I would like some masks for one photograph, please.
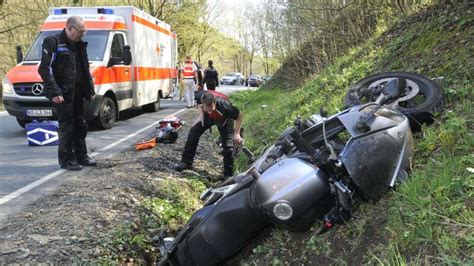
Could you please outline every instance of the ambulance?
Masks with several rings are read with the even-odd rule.
[[[85,102],[86,120],[94,121],[100,129],[110,129],[118,119],[120,111],[134,107],[140,107],[147,112],[157,112],[160,107],[160,99],[168,97],[172,92],[177,73],[176,65],[177,59],[177,36],[172,31],[169,25],[144,12],[132,6],[121,6],[119,7],[68,7],[50,8],[49,15],[43,24],[37,37],[25,55],[17,47],[17,58],[18,64],[8,72],[2,82],[3,90],[3,104],[9,114],[16,117],[20,126],[24,127],[26,123],[35,120],[53,120],[57,118],[55,110],[44,95],[44,86],[41,78],[37,72],[41,58],[42,43],[45,37],[61,33],[69,16],[75,15],[83,18],[88,31],[82,39],[88,43],[87,50],[91,74],[94,80],[96,96],[92,102]]]

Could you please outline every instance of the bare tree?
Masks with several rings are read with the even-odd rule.
[[[303,81],[305,76],[316,73],[329,64],[337,57],[353,46],[364,42],[373,35],[380,20],[387,23],[416,9],[419,4],[414,0],[397,0],[387,1],[364,0],[264,0],[265,8],[263,14],[261,9],[253,12],[259,12],[261,20],[256,29],[266,34],[260,33],[260,52],[264,58],[271,54],[271,58],[277,58],[285,64],[279,73],[293,77],[297,75],[303,76],[299,80]]]
[[[199,26],[197,30],[199,34],[198,42],[196,44],[196,58],[200,63],[203,55],[213,46],[214,42],[213,38],[209,38],[211,34],[215,33],[215,30],[213,28],[213,24],[215,23],[216,19],[222,11],[222,6],[216,2],[214,3],[206,2],[202,9],[203,11],[199,20]]]

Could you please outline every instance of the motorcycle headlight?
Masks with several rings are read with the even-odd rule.
[[[10,82],[7,77],[5,77],[2,82],[2,88],[3,94],[12,94],[13,92],[13,86]]]
[[[281,220],[287,220],[291,218],[293,214],[293,210],[290,204],[289,204],[285,202],[280,202],[276,204],[275,204],[273,208],[273,213],[275,217]]]

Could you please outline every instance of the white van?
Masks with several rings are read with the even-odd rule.
[[[11,69],[3,80],[3,104],[9,114],[16,117],[19,124],[24,127],[25,123],[37,119],[56,119],[56,112],[44,95],[42,80],[37,71],[41,57],[42,42],[45,37],[59,33],[65,26],[66,19],[72,15],[81,16],[85,21],[87,33],[82,39],[88,43],[87,49],[91,73],[95,86],[96,96],[91,103],[86,101],[86,120],[95,120],[97,125],[103,129],[111,128],[119,116],[119,111],[134,107],[141,106],[144,111],[154,112],[160,109],[160,98],[168,97],[172,93],[173,83],[176,78],[177,46],[176,35],[171,30],[169,25],[134,7],[128,6],[120,7],[70,7],[50,8],[48,17],[41,27],[39,34],[24,58],[20,49],[17,53],[18,65]],[[131,63],[123,59],[131,55]]]

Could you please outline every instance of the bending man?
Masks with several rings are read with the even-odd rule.
[[[200,114],[193,124],[187,139],[182,156],[181,162],[175,165],[175,170],[179,171],[192,168],[193,161],[200,137],[205,131],[207,129],[216,124],[221,137],[223,147],[224,177],[228,177],[233,175],[234,165],[233,149],[235,144],[239,144],[243,141],[240,132],[243,119],[243,115],[241,111],[235,107],[227,100],[221,97],[217,97],[210,93],[204,92],[200,98],[202,105],[200,109]]]

